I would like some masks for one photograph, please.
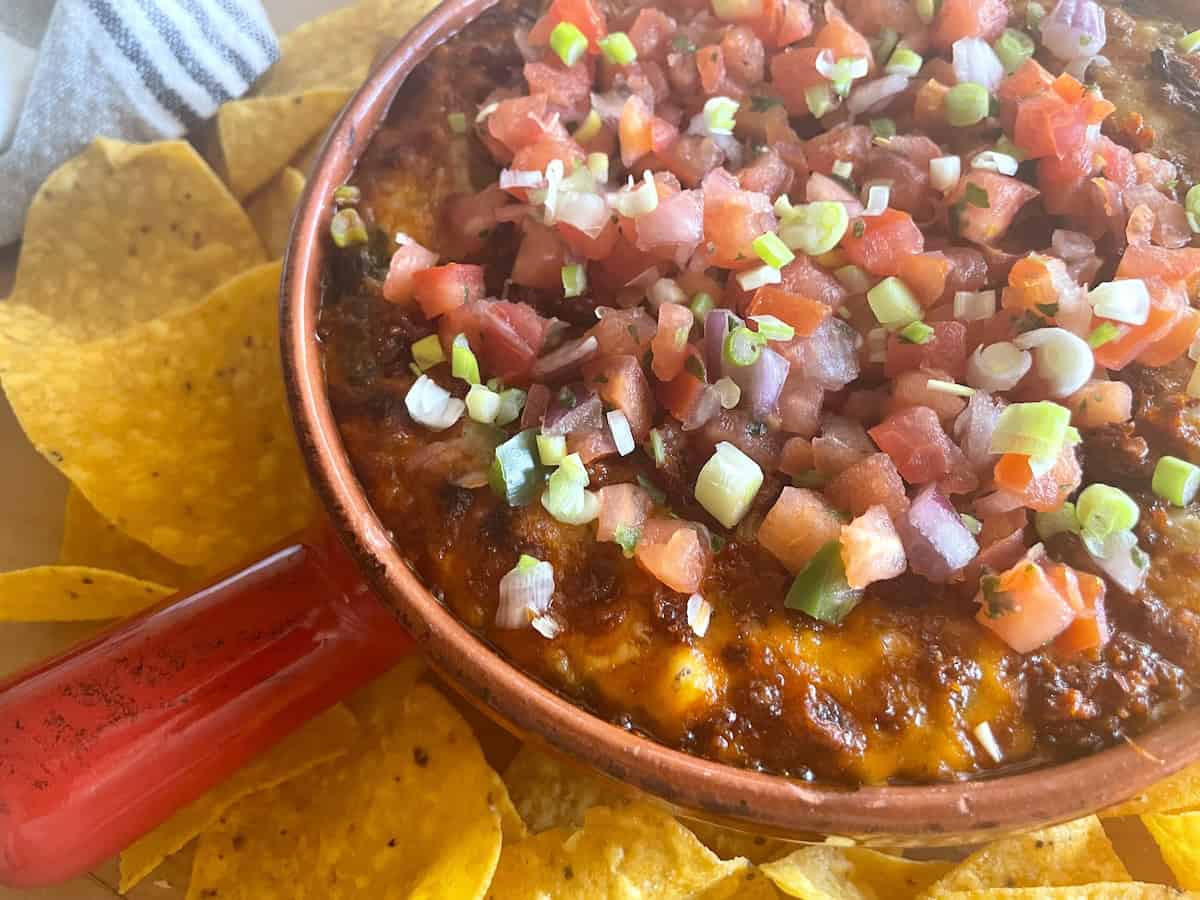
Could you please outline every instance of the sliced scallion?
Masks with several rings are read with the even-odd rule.
[[[510,388],[499,391],[500,404],[494,424],[502,426],[510,424],[520,416],[526,401],[527,395],[526,391],[516,388]]]
[[[1188,33],[1188,34],[1179,39],[1177,46],[1180,52],[1186,54],[1191,54],[1200,51],[1200,29]]]
[[[1087,342],[1092,349],[1095,349],[1121,337],[1121,332],[1120,328],[1111,322],[1103,322],[1090,332],[1087,337]]]
[[[633,63],[637,58],[636,50],[628,35],[622,32],[614,32],[600,39],[598,43],[603,54],[610,63],[623,66]]]
[[[582,58],[587,49],[588,40],[579,28],[570,22],[559,22],[551,32],[549,42],[552,49],[566,66],[573,66]]]
[[[691,300],[689,307],[698,323],[702,323],[707,315],[715,306],[715,302],[710,294],[703,292],[698,292]]]
[[[772,315],[749,316],[749,319],[757,324],[757,333],[767,340],[776,341],[791,341],[795,335],[795,328],[789,324]]]
[[[470,348],[466,334],[459,334],[453,340],[451,350],[451,371],[453,376],[464,380],[473,385],[481,383],[480,371],[477,358]]]
[[[483,424],[494,424],[500,408],[500,395],[481,384],[473,384],[468,392],[465,401],[468,416],[474,421]]]
[[[338,207],[349,206],[353,206],[361,201],[361,189],[353,185],[341,185],[334,190],[333,195],[334,202]]]
[[[1200,467],[1174,456],[1162,456],[1156,465],[1152,480],[1152,489],[1156,495],[1178,507],[1186,507],[1194,500],[1200,487]]]
[[[1088,298],[1096,315],[1102,318],[1133,325],[1143,325],[1148,319],[1151,302],[1148,288],[1142,279],[1123,279],[1116,281],[1102,283],[1088,293]]]
[[[932,327],[920,321],[915,321],[904,327],[898,332],[900,337],[907,342],[921,345],[929,343],[934,338],[935,332]]]
[[[453,133],[462,135],[466,133],[468,124],[466,115],[461,112],[452,112],[447,115],[447,121],[450,128]]]
[[[665,442],[661,432],[657,429],[652,429],[649,434],[649,444],[650,454],[655,464],[656,468],[662,468],[665,464]]]
[[[1185,197],[1185,210],[1190,229],[1194,233],[1200,233],[1200,184],[1191,186]]]
[[[994,454],[1016,453],[1038,459],[1056,459],[1067,440],[1071,411],[1062,405],[1048,401],[1011,403],[1002,411],[992,436],[989,451]]]
[[[705,102],[702,113],[705,126],[709,134],[716,135],[731,135],[735,126],[735,116],[740,106],[738,102],[728,97],[718,96],[711,98]]]
[[[1003,65],[1006,73],[1011,74],[1021,67],[1025,62],[1033,56],[1035,49],[1035,44],[1032,38],[1024,32],[1011,28],[1006,28],[993,45],[993,49]]]
[[[330,235],[335,245],[340,248],[366,243],[369,237],[365,223],[356,209],[349,207],[340,210],[333,216],[330,225]]]
[[[988,117],[990,108],[990,97],[987,88],[980,84],[972,82],[964,82],[951,87],[946,95],[945,102],[947,122],[954,127],[968,127],[978,124]]]
[[[777,234],[768,232],[761,235],[752,242],[752,246],[757,255],[764,263],[777,269],[781,269],[795,259],[795,255],[780,238]]]
[[[828,84],[823,83],[807,87],[804,92],[806,104],[811,114],[816,118],[822,118],[837,107],[837,101],[831,88]]]
[[[591,109],[573,134],[574,139],[578,142],[582,144],[589,142],[598,135],[603,124],[603,120],[599,114],[595,109]]]
[[[694,492],[697,501],[719,522],[727,528],[734,528],[747,513],[754,498],[763,483],[763,472],[756,462],[728,441],[716,444],[715,452],[700,470]]]
[[[743,367],[752,365],[758,360],[766,339],[758,333],[752,331],[744,326],[738,326],[730,331],[725,339],[723,351],[725,361],[734,366]]]
[[[886,140],[896,136],[897,132],[896,124],[894,120],[889,118],[877,118],[870,121],[870,128],[875,138],[883,140]]]
[[[897,74],[913,77],[918,74],[924,62],[923,57],[907,47],[901,45],[896,47],[888,60],[884,70],[886,75]]]
[[[539,433],[536,437],[536,443],[540,462],[546,467],[558,466],[566,456],[566,435],[548,435]]]
[[[932,391],[939,393],[968,398],[974,395],[975,389],[969,386],[959,384],[955,382],[938,379],[927,379],[927,388]]]
[[[1075,504],[1067,501],[1060,509],[1048,512],[1037,512],[1035,516],[1035,528],[1040,539],[1045,541],[1060,533],[1079,534],[1080,530]]]
[[[739,272],[735,277],[742,289],[746,291],[752,291],[769,284],[776,284],[781,283],[782,277],[779,269],[769,265],[764,264],[755,268]]]
[[[445,361],[446,357],[438,335],[434,334],[420,339],[412,344],[411,349],[414,361],[422,373]]]
[[[922,318],[922,308],[913,293],[903,281],[893,275],[871,288],[867,293],[868,304],[881,325],[894,332]]]
[[[517,434],[497,447],[489,474],[489,483],[493,490],[511,506],[526,506],[534,500],[543,482],[546,470],[538,458],[536,441],[537,429],[530,428]]]
[[[561,272],[561,280],[564,291],[564,297],[568,298],[579,297],[586,291],[588,282],[585,266],[580,264],[569,264],[562,267]]]
[[[810,256],[819,256],[828,252],[838,245],[844,237],[849,227],[849,218],[845,205],[835,201],[818,201],[808,204],[791,207],[783,217],[778,233],[781,240],[790,250],[798,250]]]

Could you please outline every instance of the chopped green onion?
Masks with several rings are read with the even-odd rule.
[[[816,118],[820,119],[836,108],[837,102],[832,90],[828,84],[823,83],[807,87],[804,92],[806,104],[811,114]]]
[[[906,284],[894,275],[878,283],[867,292],[868,303],[877,320],[883,326],[891,331],[897,331],[922,318],[922,309],[916,298]]]
[[[978,124],[988,117],[990,108],[990,98],[987,88],[980,84],[972,82],[964,82],[950,88],[945,99],[946,118],[949,124],[955,127],[968,127]]]
[[[872,119],[869,124],[873,135],[877,138],[885,140],[896,136],[897,132],[897,128],[894,120],[887,118],[879,118],[877,119]]]
[[[631,184],[617,194],[616,204],[618,213],[629,218],[638,218],[654,211],[658,205],[658,193],[657,186],[650,171],[646,170],[643,181],[639,186],[633,188],[631,176]]]
[[[994,454],[1014,453],[1028,456],[1032,459],[1056,459],[1067,440],[1071,410],[1058,404],[1048,401],[1022,403],[1011,403],[1002,411],[992,436],[989,451]]]
[[[933,339],[935,332],[932,327],[920,321],[914,321],[900,330],[899,335],[902,339],[910,343],[922,345],[928,343]]]
[[[355,205],[361,201],[361,189],[353,185],[341,185],[335,189],[333,195],[334,203],[339,207]]]
[[[776,341],[791,341],[795,335],[795,328],[789,324],[772,315],[762,315],[758,316],[749,316],[750,320],[757,324],[757,333],[767,340]]]
[[[1185,197],[1185,209],[1190,229],[1193,233],[1200,233],[1200,184],[1192,186],[1188,191]]]
[[[530,571],[542,563],[542,561],[532,556],[525,554],[521,554],[515,567],[516,571],[524,573]]]
[[[740,105],[736,100],[722,96],[715,96],[706,101],[703,108],[703,120],[708,133],[714,135],[731,135],[735,126],[735,115]]]
[[[875,45],[875,60],[882,69],[899,43],[900,36],[894,29],[886,27],[879,31]]]
[[[1195,30],[1179,39],[1177,46],[1180,52],[1186,54],[1191,54],[1200,51],[1200,30]]]
[[[601,184],[607,183],[609,176],[609,156],[604,153],[597,152],[587,154],[586,167],[596,181]]]
[[[509,388],[499,392],[500,406],[494,423],[501,426],[507,425],[514,421],[520,416],[526,401],[527,395],[526,391],[516,388]]]
[[[1140,511],[1135,501],[1122,490],[1105,484],[1097,483],[1088,486],[1080,493],[1076,501],[1077,515],[1085,541],[1090,539],[1091,545],[1101,545],[1111,534],[1130,530],[1136,525],[1140,515]]]
[[[574,139],[581,144],[589,142],[599,133],[603,123],[601,116],[595,109],[591,109],[583,121],[576,130],[573,135]]]
[[[761,260],[765,263],[777,269],[781,269],[795,259],[795,255],[775,233],[767,232],[754,239],[752,247]]]
[[[572,453],[563,457],[556,472],[562,478],[579,485],[585,487],[589,484],[590,479],[587,473],[586,467],[578,453]]]
[[[984,209],[990,208],[990,199],[987,190],[976,183],[968,181],[965,186],[964,195],[964,202],[973,207]]]
[[[356,209],[352,208],[345,208],[336,213],[331,220],[330,229],[330,235],[336,246],[340,248],[366,243],[370,238],[364,222]]]
[[[835,270],[834,275],[841,284],[852,294],[864,294],[874,285],[874,280],[870,274],[856,265],[847,265]]]
[[[845,571],[840,542],[835,540],[824,545],[811,559],[806,566],[796,577],[785,599],[786,608],[802,611],[820,621],[836,624],[842,621],[863,597],[863,590],[851,588],[846,579]]]
[[[467,119],[465,114],[461,112],[452,112],[447,115],[448,124],[452,132],[456,134],[465,134],[467,130]]]
[[[782,194],[774,201],[773,210],[778,218],[782,220],[791,214],[794,208],[787,194]]]
[[[977,154],[972,160],[971,165],[972,169],[979,169],[993,171],[1009,176],[1015,176],[1019,168],[1019,161],[1013,157],[998,151],[986,150]]]
[[[721,377],[713,386],[716,391],[720,401],[722,408],[727,410],[735,408],[740,401],[741,395],[741,391],[740,386],[729,377]]]
[[[432,334],[413,343],[411,349],[414,360],[421,373],[445,361],[446,358],[438,335]]]
[[[674,50],[682,54],[694,53],[697,48],[693,41],[686,34],[677,34],[672,37],[671,45]]]
[[[970,534],[977,536],[982,532],[982,522],[973,516],[964,513],[959,515],[964,526]]]
[[[856,57],[839,58],[836,63],[828,69],[827,76],[830,80],[837,95],[841,97],[847,96],[851,89],[854,80],[865,77],[869,73],[870,61],[865,57]],[[822,68],[822,62],[818,61],[818,71]]]
[[[763,482],[763,472],[756,462],[728,441],[716,444],[715,452],[700,470],[694,491],[697,502],[719,522],[727,528],[734,528],[748,511],[753,500]]]
[[[587,276],[585,266],[580,264],[570,264],[562,267],[561,272],[561,279],[564,290],[564,297],[571,298],[580,296],[587,290]]]
[[[473,384],[468,392],[465,400],[468,416],[474,421],[484,424],[494,424],[500,407],[500,398],[499,394],[480,384]]]
[[[689,306],[697,322],[702,324],[707,314],[715,308],[715,302],[710,294],[703,292],[699,292],[693,297]]]
[[[652,428],[649,434],[650,454],[655,464],[656,468],[662,468],[665,464],[665,443],[661,431]]]
[[[1152,478],[1152,489],[1156,495],[1178,507],[1185,507],[1191,503],[1200,489],[1200,467],[1173,456],[1163,456],[1158,461]]]
[[[955,382],[937,379],[927,379],[927,388],[932,391],[951,395],[968,398],[974,395],[975,389],[965,385],[961,385]]]
[[[849,228],[849,218],[845,205],[835,201],[818,201],[792,208],[780,219],[782,223],[778,233],[781,240],[790,250],[798,250],[810,256],[819,256],[830,251],[840,243]]]
[[[1088,293],[1087,298],[1091,304],[1096,315],[1102,318],[1133,325],[1144,325],[1148,319],[1151,303],[1148,289],[1143,279],[1123,279],[1116,281],[1102,283]]]
[[[898,74],[913,77],[918,74],[923,65],[923,57],[907,47],[901,45],[896,47],[885,67],[885,75]]]
[[[585,490],[589,480],[584,464],[576,452],[563,457],[559,465],[549,477],[546,490],[541,497],[542,506],[557,520],[567,524],[584,524],[597,517],[599,509],[599,501],[595,494]]]
[[[1024,32],[1007,27],[993,45],[993,49],[1003,65],[1006,73],[1011,74],[1021,67],[1025,62],[1033,56],[1035,49],[1035,44],[1032,38]]]
[[[537,430],[532,428],[518,433],[495,449],[494,458],[489,474],[489,484],[495,492],[511,506],[525,506],[533,501],[544,479],[546,469],[541,465],[537,453],[536,438]]]
[[[637,58],[636,50],[627,34],[620,32],[614,32],[600,39],[598,43],[603,54],[610,63],[623,66],[633,63]]]
[[[736,280],[743,290],[752,291],[769,284],[777,284],[782,282],[781,270],[769,265],[765,264],[755,268],[737,273]]]
[[[839,159],[834,162],[831,168],[832,174],[837,177],[846,180],[850,179],[853,173],[853,162]]]
[[[538,455],[542,465],[549,467],[558,466],[566,456],[566,435],[555,435],[537,434],[536,441]]]
[[[744,367],[752,365],[759,359],[766,338],[744,326],[737,326],[725,338],[723,351],[725,361],[735,366]]]
[[[550,37],[550,45],[565,66],[573,66],[582,58],[588,47],[588,40],[579,28],[570,22],[559,22],[552,31]]]
[[[995,147],[996,151],[1012,158],[1018,161],[1018,163],[1025,161],[1027,157],[1024,151],[1020,148],[1006,135],[1002,135],[996,140]]]
[[[1026,23],[1029,28],[1033,29],[1037,29],[1047,13],[1046,8],[1040,3],[1035,0],[1026,6]]]
[[[1080,530],[1075,504],[1066,501],[1060,509],[1049,512],[1037,512],[1035,516],[1035,528],[1040,539],[1044,541],[1060,533],[1079,534]]]
[[[935,0],[914,0],[914,7],[917,14],[920,19],[924,24],[928,25],[932,24],[937,14],[940,4]]]
[[[1111,322],[1103,322],[1091,331],[1087,337],[1087,342],[1091,348],[1095,349],[1120,337],[1122,330]]]
[[[618,525],[614,530],[613,540],[620,546],[626,558],[633,558],[637,544],[641,538],[642,528],[625,525]]]
[[[466,381],[470,384],[479,384],[481,380],[479,367],[477,358],[471,350],[465,334],[459,334],[453,339],[451,351],[451,371],[453,376]]]

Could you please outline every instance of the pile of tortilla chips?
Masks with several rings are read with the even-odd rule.
[[[48,178],[30,212],[14,294],[0,306],[0,380],[30,440],[70,481],[59,564],[0,574],[0,622],[81,622],[120,619],[209,577],[305,525],[315,508],[287,417],[277,352],[276,291],[290,220],[321,136],[380,51],[433,6],[432,0],[363,0],[287,35],[282,58],[247,98],[224,105],[199,151],[183,140],[137,146],[101,139]],[[1178,888],[1200,888],[1200,765],[1109,812],[1113,818],[1094,817],[995,842],[971,853],[903,854],[852,846],[842,839],[804,846],[675,817],[643,795],[503,735],[474,711],[451,702],[415,658],[319,717],[128,848],[121,858],[121,890],[130,890],[185,846],[195,852],[187,898],[627,898],[806,898],[1109,898],[1179,896]],[[417,227],[431,204],[403,193]]]

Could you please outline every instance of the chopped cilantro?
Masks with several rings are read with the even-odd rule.
[[[751,109],[755,112],[764,112],[773,107],[780,105],[782,101],[776,97],[764,95],[756,95],[751,97]]]
[[[990,202],[988,194],[986,190],[973,182],[968,182],[966,186],[964,198],[966,203],[974,207],[986,209],[990,208]]]
[[[682,34],[677,34],[672,39],[672,48],[678,52],[685,53],[693,53],[697,48],[690,38]]]
[[[866,227],[865,222],[860,219],[854,222],[852,228],[852,233],[855,238],[861,238],[865,235]]]
[[[990,618],[999,618],[1014,611],[1015,607],[1011,597],[1008,593],[999,590],[1000,579],[994,575],[984,575],[980,581],[981,592],[984,599],[986,615]]]
[[[1045,316],[1049,318],[1056,316],[1059,310],[1059,304],[1055,303],[1048,303],[1046,304],[1036,304],[1036,308]]]
[[[614,529],[614,541],[621,547],[624,554],[627,558],[633,558],[636,546],[641,537],[642,529],[638,527],[619,525]]]
[[[705,382],[707,381],[707,374],[705,365],[699,356],[689,354],[685,362],[685,370],[698,379]]]

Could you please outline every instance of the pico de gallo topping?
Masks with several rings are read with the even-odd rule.
[[[787,578],[769,580],[788,616],[832,629],[848,627],[866,595],[887,598],[890,585],[926,584],[1014,654],[1042,653],[1064,662],[1097,657],[1112,637],[1111,598],[1141,592],[1152,563],[1138,523],[1193,502],[1200,484],[1196,460],[1162,452],[1133,477],[1095,478],[1086,442],[1130,428],[1136,414],[1130,373],[1189,365],[1200,356],[1200,313],[1190,305],[1200,284],[1200,192],[1172,162],[1128,146],[1090,72],[1107,65],[1105,9],[1092,0],[1060,0],[1037,15],[1011,15],[1006,0],[811,4],[798,0],[733,0],[608,8],[591,0],[553,0],[532,23],[513,29],[522,75],[469,108],[445,110],[449,129],[490,175],[444,202],[433,239],[382,232],[358,190],[339,189],[330,236],[339,248],[371,247],[388,262],[373,290],[412,322],[404,408],[417,429],[471,451],[446,481],[619,547],[618,566],[637,567],[680,598],[680,623],[699,641],[730,611],[706,588],[732,547],[756,546]],[[545,641],[570,640],[570,618],[559,615],[562,571],[527,553],[500,577],[492,628],[533,631]],[[986,757],[1001,760],[992,725],[983,721]],[[1182,393],[1200,399],[1200,368]]]

